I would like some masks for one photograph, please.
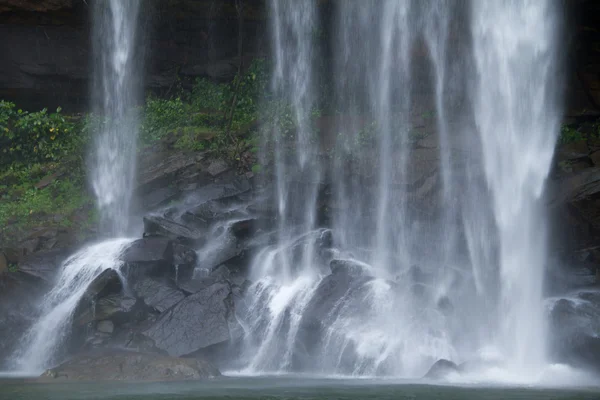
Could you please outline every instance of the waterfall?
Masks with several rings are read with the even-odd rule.
[[[274,63],[271,95],[283,111],[289,110],[296,129],[290,129],[276,119],[267,128],[262,148],[273,157],[274,185],[272,191],[279,224],[276,243],[260,252],[253,262],[248,314],[241,317],[247,329],[244,363],[246,372],[282,372],[300,370],[332,374],[420,376],[440,357],[460,362],[497,356],[494,360],[518,374],[544,364],[544,312],[541,305],[545,250],[545,226],[540,200],[549,170],[561,114],[558,99],[558,5],[547,1],[425,1],[397,0],[333,2],[333,10],[321,11],[317,0],[283,1],[270,1]],[[327,56],[317,47],[316,31],[326,25],[330,28],[331,71],[318,70],[315,60]],[[329,192],[330,221],[319,221],[323,187]],[[323,103],[328,104],[327,117],[313,118],[313,111]],[[354,272],[341,275],[328,266],[332,260]],[[333,244],[328,250],[322,246],[323,241]],[[321,103],[323,91],[330,97]]]
[[[138,21],[140,5],[140,0],[111,0],[93,2],[93,23],[92,46],[95,54],[94,73],[93,111],[97,118],[91,167],[91,180],[100,213],[103,230],[110,235],[120,235],[127,232],[134,181],[138,124],[137,117],[133,108],[137,103],[140,94],[141,66],[138,61],[139,57],[139,26]]]
[[[476,80],[471,97],[476,128],[481,138],[484,171],[490,194],[498,242],[498,260],[500,272],[499,336],[501,351],[514,366],[525,372],[544,363],[545,345],[545,332],[542,301],[542,286],[546,249],[546,233],[541,202],[545,181],[549,172],[562,114],[557,99],[557,44],[558,14],[556,1],[477,1],[472,3],[473,52],[475,60]]]
[[[41,372],[46,368],[50,367],[61,361],[61,352],[70,333],[73,314],[91,282],[102,272],[107,269],[119,269],[122,263],[118,258],[121,253],[132,240],[126,239],[114,239],[87,247],[71,256],[63,263],[60,273],[52,290],[44,297],[40,306],[40,316],[25,334],[17,351],[13,356],[15,370],[31,373]]]
[[[101,217],[102,232],[113,237],[124,235],[129,227],[130,208],[134,182],[138,123],[135,108],[140,90],[139,40],[138,23],[140,0],[110,0],[94,2],[92,20],[92,47],[94,51],[92,109],[95,117],[93,154],[91,158],[91,179]],[[118,271],[121,265],[118,257],[132,239],[112,239],[83,248],[64,262],[55,285],[42,301],[39,317],[26,334],[20,347],[13,356],[15,368],[29,373],[41,371],[63,360],[66,343],[70,334],[73,314],[90,283],[103,271],[111,268]]]

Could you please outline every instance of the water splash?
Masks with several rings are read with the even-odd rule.
[[[472,3],[473,50],[477,75],[476,85],[472,96],[475,124],[481,138],[485,175],[490,191],[496,225],[501,286],[500,291],[500,346],[512,366],[525,372],[545,364],[545,328],[542,289],[543,273],[546,262],[546,233],[540,200],[550,168],[562,114],[558,104],[556,63],[557,65],[557,3],[549,1],[478,1]]]
[[[60,361],[60,352],[69,336],[73,314],[91,282],[103,271],[109,269],[118,269],[122,263],[118,258],[121,253],[132,241],[131,239],[114,239],[87,247],[71,256],[64,262],[54,287],[42,300],[39,318],[24,336],[19,349],[13,356],[15,370],[30,373],[38,373]]]
[[[487,348],[497,353],[507,371],[522,375],[544,364],[545,347],[541,284],[545,260],[545,230],[539,202],[548,172],[561,114],[558,99],[558,4],[545,1],[428,1],[396,0],[335,2],[331,27],[334,70],[316,73],[314,59],[319,57],[314,33],[320,22],[316,0],[299,2],[271,1],[272,29],[275,58],[273,94],[291,107],[295,123],[294,142],[287,140],[277,120],[270,128],[265,143],[274,150],[275,198],[280,233],[274,246],[259,253],[252,267],[254,285],[250,292],[251,310],[243,324],[249,333],[247,372],[280,372],[298,369],[294,360],[308,351],[297,326],[310,310],[310,303],[322,295],[315,289],[328,277],[330,257],[323,257],[313,236],[318,229],[319,193],[326,185],[330,194],[332,243],[334,255],[368,265],[369,283],[362,282],[337,299],[315,339],[317,349],[305,358],[304,369],[330,374],[420,376],[440,357],[458,362],[480,358]],[[317,82],[328,82],[333,115],[327,120],[311,120],[312,107],[318,103]],[[334,128],[314,129],[327,123]]]
[[[126,233],[129,223],[130,212],[136,164],[136,148],[138,129],[138,121],[133,108],[139,100],[140,88],[140,66],[138,21],[140,6],[140,0],[111,0],[94,2],[92,19],[93,25],[94,69],[93,111],[97,119],[95,129],[96,133],[91,164],[91,182],[95,194],[104,232],[114,236]]]

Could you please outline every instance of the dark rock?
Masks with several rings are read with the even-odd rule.
[[[136,299],[119,294],[111,294],[90,303],[87,307],[83,306],[80,308],[74,319],[78,325],[84,325],[95,320],[104,320],[109,319],[115,322],[122,323],[138,319],[135,314],[140,311],[136,305]]]
[[[254,235],[258,228],[258,220],[255,218],[246,218],[248,219],[243,219],[235,221],[231,224],[230,229],[234,236],[239,239],[245,239],[250,237]]]
[[[201,187],[189,193],[183,204],[196,205],[203,204],[210,201],[230,198],[247,192],[252,188],[248,180],[245,177],[235,176],[230,179],[223,179],[223,182],[217,183],[212,183]]]
[[[175,265],[195,265],[197,261],[197,253],[192,249],[186,246],[182,245],[178,243],[173,243],[173,260]]]
[[[164,236],[173,240],[177,240],[190,245],[196,245],[202,243],[205,238],[206,231],[187,226],[164,217],[151,215],[143,218],[144,226],[144,235],[155,235]]]
[[[160,237],[145,237],[134,242],[121,254],[120,259],[127,264],[127,273],[128,279],[134,281],[144,276],[169,276],[174,275],[174,254],[173,244],[169,239]],[[180,250],[180,254],[184,252]]]
[[[207,169],[210,175],[215,176],[217,176],[229,170],[230,168],[228,164],[223,160],[217,159],[219,160],[213,160],[210,164]]]
[[[144,210],[149,211],[153,210],[161,206],[167,204],[171,200],[175,199],[179,193],[178,189],[171,187],[165,187],[163,188],[159,188],[141,196],[140,202]]]
[[[556,362],[560,362],[600,372],[600,339],[597,334],[600,330],[600,291],[579,292],[574,298],[557,300],[553,305],[550,311],[550,325],[551,347]]]
[[[141,163],[140,168],[141,172],[138,179],[139,190],[148,192],[154,188],[167,187],[171,184],[175,176],[181,171],[196,164],[205,157],[201,154],[192,154],[181,152],[165,156],[164,154],[157,154],[152,157],[144,158]]]
[[[185,292],[189,294],[193,294],[198,292],[204,290],[218,281],[211,277],[205,277],[203,278],[196,278],[186,281],[182,282],[178,282],[178,287]]]
[[[134,241],[128,248],[124,250],[120,257],[121,260],[126,263],[158,263],[163,262],[167,264],[173,262],[173,253],[172,242],[166,238],[154,237],[148,237]]]
[[[229,269],[229,268],[224,265],[220,265],[212,271],[210,272],[209,277],[212,278],[216,281],[222,281],[229,280],[231,273]]]
[[[6,257],[3,252],[0,252],[0,276],[8,272],[8,261]]]
[[[234,315],[231,287],[226,283],[215,283],[207,288],[187,297],[162,315],[144,334],[153,340],[157,348],[167,351],[170,355],[179,356],[191,353],[216,344],[226,342],[232,339],[231,333],[232,329],[237,329],[237,322]]]
[[[332,274],[346,274],[358,276],[367,276],[371,275],[371,272],[369,266],[352,260],[343,260],[335,259],[330,262],[330,267]]]
[[[144,278],[132,285],[137,297],[143,300],[145,304],[159,312],[164,312],[185,298],[185,295],[179,290],[165,282],[150,278]]]
[[[327,275],[318,285],[310,301],[304,310],[296,337],[296,346],[302,349],[295,354],[296,359],[294,368],[301,370],[307,366],[302,359],[306,358],[314,357],[325,332],[331,322],[330,319],[336,307],[344,298],[348,299],[354,296],[359,299],[360,295],[355,296],[356,292],[362,290],[360,289],[374,278],[371,277],[342,273]]]
[[[41,252],[25,256],[19,265],[19,270],[27,274],[40,279],[49,283],[53,283],[55,278],[63,263],[68,257],[70,253],[70,249],[56,249],[54,250]]]
[[[111,269],[105,270],[92,281],[86,290],[83,298],[92,301],[113,294],[119,294],[122,292],[123,286],[120,276],[115,270]]]
[[[55,368],[48,370],[42,375],[42,379],[78,381],[145,381],[194,380],[215,377],[220,375],[218,369],[208,362],[193,358],[179,358],[153,354],[120,351],[114,352],[94,354],[81,354]]]
[[[459,367],[453,362],[445,359],[441,359],[436,362],[431,367],[424,377],[428,379],[445,379],[448,375],[458,373],[460,372]]]

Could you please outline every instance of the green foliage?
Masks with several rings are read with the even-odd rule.
[[[232,160],[239,160],[241,152],[246,151],[250,145],[245,137],[254,133],[259,114],[259,104],[268,80],[265,62],[261,60],[255,60],[241,77],[236,76],[231,83],[217,83],[206,78],[197,79],[190,92],[181,92],[175,97],[167,99],[148,98],[142,112],[143,116],[140,134],[142,144],[150,144],[168,138],[174,148],[182,150],[199,151],[209,148],[224,155]]]
[[[55,113],[48,113],[46,109],[36,112],[28,112],[20,109],[16,109],[14,104],[6,101],[0,101],[0,147],[2,155],[0,159],[0,165],[6,166],[15,163],[29,164],[33,163],[57,161],[79,149],[81,145],[81,139],[74,123],[61,114],[61,108],[57,109]]]
[[[82,169],[75,167],[68,171],[61,174],[59,168],[56,164],[34,164],[27,167],[10,167],[0,174],[0,232],[5,236],[10,232],[14,234],[28,227],[41,225],[48,226],[71,227],[73,223],[72,216],[78,211],[91,208],[92,201],[85,191],[85,178]],[[43,188],[38,189],[35,185],[43,178],[54,173],[56,179]]]
[[[559,139],[559,143],[564,144],[575,142],[582,140],[586,138],[584,134],[577,129],[567,125],[561,127]]]
[[[159,140],[167,134],[170,130],[185,124],[189,111],[189,105],[184,103],[180,97],[172,99],[158,99],[153,97],[149,97],[146,102],[143,121],[140,128],[140,137],[143,143],[150,143],[154,141]]]

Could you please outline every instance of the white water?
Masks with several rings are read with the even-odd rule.
[[[121,253],[132,240],[119,238],[89,246],[68,258],[63,264],[54,287],[43,299],[40,306],[40,317],[27,332],[23,338],[19,349],[13,356],[15,370],[32,374],[39,373],[59,362],[62,348],[70,333],[73,314],[91,282],[103,271],[111,268],[118,270],[122,263],[118,258]]]
[[[322,81],[331,83],[338,123],[331,148],[323,149],[310,135],[325,135],[312,129],[309,116],[317,100],[315,27],[319,25],[316,1],[273,1],[271,5],[275,63],[273,93],[289,104],[297,127],[293,141],[285,141],[276,120],[266,136],[267,143],[273,143],[276,183],[274,196],[279,215],[279,236],[276,245],[259,253],[252,268],[255,284],[250,291],[250,312],[243,318],[248,334],[244,373],[279,373],[298,369],[293,360],[303,353],[301,321],[320,281],[330,272],[327,263],[332,257],[361,261],[376,279],[343,294],[328,315],[316,349],[299,369],[331,374],[422,376],[436,359],[447,358],[459,363],[493,356],[505,373],[491,373],[487,377],[519,377],[518,381],[537,381],[545,367],[545,322],[542,295],[546,232],[539,202],[548,173],[561,115],[557,93],[559,82],[558,65],[559,4],[548,1],[488,1],[456,2],[395,0],[338,2],[332,39],[335,67]],[[318,252],[317,208],[318,182],[324,180],[326,170],[332,192],[334,252],[325,256]],[[416,139],[429,134],[427,146]],[[444,311],[439,304],[451,304],[450,311]],[[329,157],[318,156],[326,150]],[[429,131],[419,132],[427,124]]]
[[[128,229],[136,163],[136,150],[138,123],[133,106],[137,105],[140,92],[139,87],[142,67],[138,61],[140,48],[138,19],[140,4],[140,0],[110,0],[94,2],[92,20],[93,24],[94,74],[93,111],[101,120],[97,122],[91,167],[91,179],[102,221],[104,231],[114,236],[126,233]]]
[[[561,117],[561,109],[557,107],[556,64],[557,3],[550,1],[527,0],[518,2],[473,1],[473,30],[475,62],[478,80],[472,97],[476,126],[481,137],[485,174],[490,189],[498,236],[498,252],[501,282],[499,316],[500,320],[499,345],[511,366],[525,372],[545,364],[545,325],[542,298],[543,271],[546,263],[546,230],[539,202],[550,167]]]
[[[103,233],[114,236],[124,235],[128,229],[136,163],[136,148],[138,123],[134,108],[138,99],[141,73],[138,18],[141,4],[139,0],[111,0],[94,2],[92,18],[92,44],[94,51],[94,89],[92,95],[95,118],[95,134],[90,176],[101,216],[101,226]],[[110,239],[104,242],[87,247],[70,257],[63,265],[56,284],[42,302],[39,318],[28,331],[13,358],[16,370],[32,373],[40,372],[62,360],[71,329],[73,313],[90,283],[103,271],[111,268],[118,271],[121,265],[118,256],[132,240],[126,239]]]

